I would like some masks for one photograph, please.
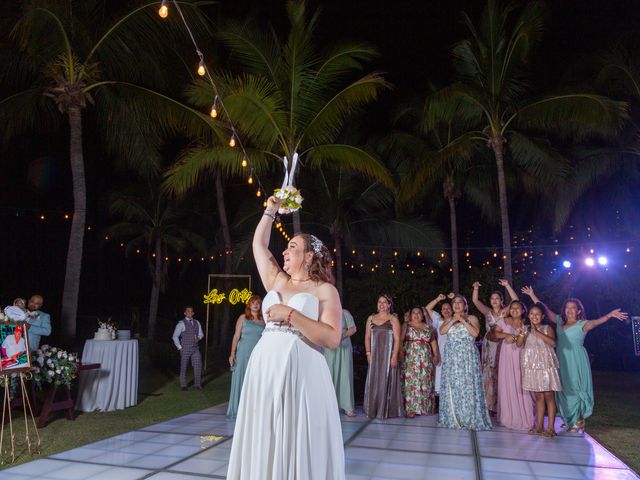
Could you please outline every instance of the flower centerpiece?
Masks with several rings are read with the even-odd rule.
[[[107,339],[115,339],[117,335],[117,324],[109,316],[106,321],[102,321],[98,316],[98,322],[99,328],[96,337],[103,340]]]
[[[274,196],[282,201],[278,211],[281,214],[288,214],[296,211],[300,209],[304,199],[301,195],[301,191],[292,185],[288,185],[283,188],[274,190]]]
[[[66,385],[70,385],[77,376],[78,368],[78,359],[73,355],[64,350],[44,344],[32,354],[35,360],[32,365],[33,378],[38,388],[42,389],[45,384],[52,384],[56,386]]]

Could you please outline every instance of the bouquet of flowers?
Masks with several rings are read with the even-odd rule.
[[[304,199],[301,195],[301,191],[292,185],[288,185],[283,188],[274,190],[274,196],[282,201],[279,210],[278,210],[280,214],[288,214],[299,210]]]
[[[32,366],[33,379],[40,390],[44,384],[54,384],[55,386],[68,385],[77,377],[78,367],[78,359],[73,355],[64,350],[44,344],[32,354],[34,359]]]

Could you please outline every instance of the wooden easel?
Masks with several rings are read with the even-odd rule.
[[[2,412],[2,424],[0,428],[0,464],[11,463],[15,462],[15,437],[13,429],[12,408],[10,394],[10,386],[11,374],[6,373],[2,373],[1,377],[4,383],[3,409]],[[31,371],[15,373],[19,379],[25,429],[25,443],[30,454],[34,454],[38,453],[41,442],[32,409],[30,400],[25,383],[25,379],[29,380],[32,376]],[[8,446],[5,448],[4,437],[5,423],[8,418],[10,437],[10,452]],[[37,439],[37,445],[33,446],[31,437],[34,432]],[[10,462],[5,462],[5,457],[10,453]],[[31,422],[33,428],[29,427]]]

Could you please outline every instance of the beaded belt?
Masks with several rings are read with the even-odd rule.
[[[317,345],[312,342],[307,338],[297,329],[287,324],[283,325],[279,324],[275,322],[267,322],[262,334],[271,332],[284,333],[289,333],[297,336],[305,343],[317,351],[323,353],[324,349]]]

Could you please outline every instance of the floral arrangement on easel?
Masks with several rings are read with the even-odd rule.
[[[56,386],[66,385],[70,385],[77,376],[78,370],[78,359],[73,355],[64,350],[44,344],[32,354],[34,360],[32,368],[33,378],[38,388],[42,389],[45,384],[52,384]]]

